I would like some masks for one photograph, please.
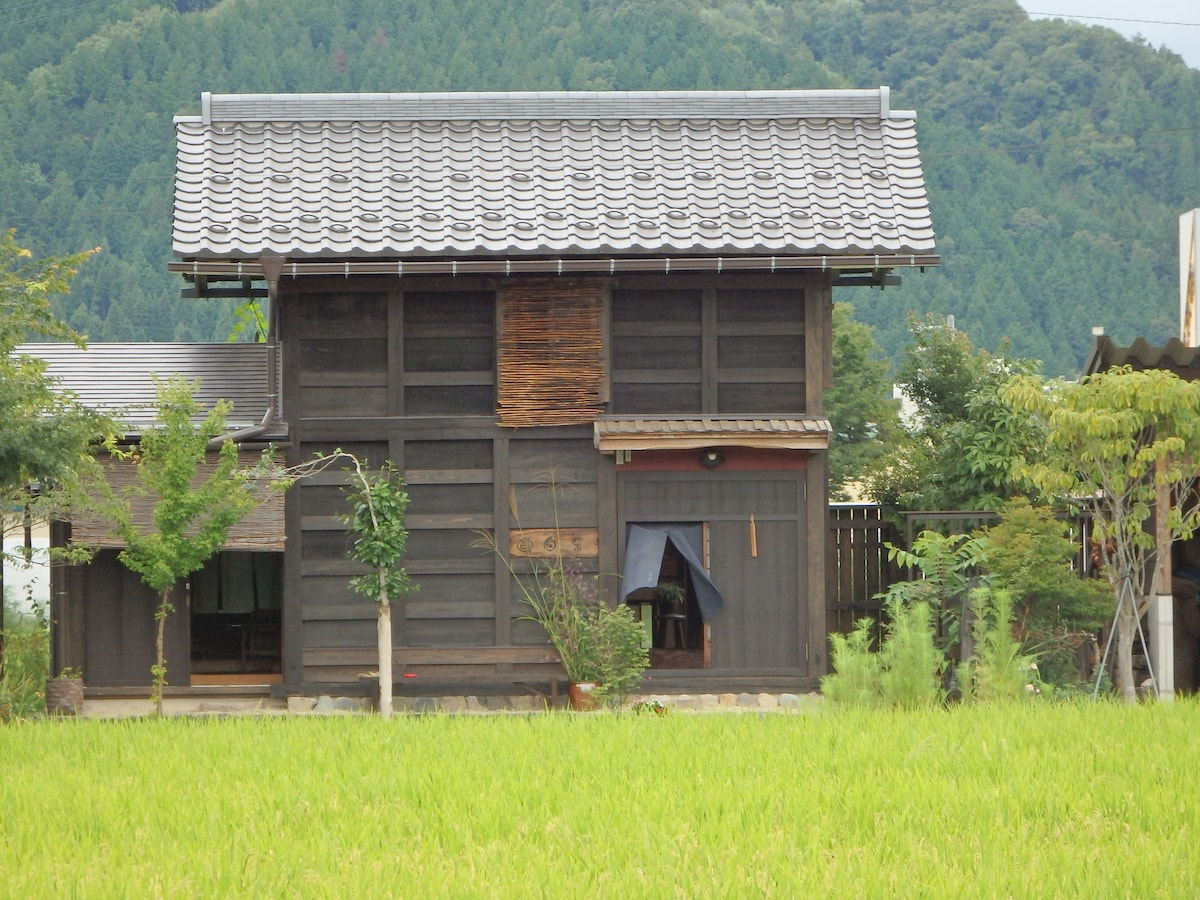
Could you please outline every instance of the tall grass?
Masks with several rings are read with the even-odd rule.
[[[362,896],[692,896],[1196,896],[1200,891],[1200,774],[1194,752],[1200,704],[1136,707],[998,705],[942,710],[837,709],[806,716],[591,716],[339,718],[19,722],[0,730],[0,896]]]
[[[49,672],[49,630],[40,609],[36,608],[32,615],[22,615],[14,604],[6,604],[4,620],[7,627],[3,633],[3,658],[0,667],[0,723],[13,719],[34,716],[45,712],[44,688]]]

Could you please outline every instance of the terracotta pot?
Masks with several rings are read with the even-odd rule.
[[[597,686],[595,682],[570,682],[568,690],[569,707],[573,710],[580,711],[588,711],[595,710],[598,704],[594,692]]]
[[[49,715],[77,715],[81,713],[83,708],[83,680],[79,678],[55,678],[47,680],[45,695],[46,710]]]

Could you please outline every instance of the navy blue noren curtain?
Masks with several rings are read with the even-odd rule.
[[[630,524],[628,528],[625,560],[622,576],[622,601],[639,588],[655,588],[659,581],[662,559],[668,539],[688,565],[695,594],[703,620],[707,622],[723,608],[724,600],[720,592],[712,582],[703,566],[703,529],[701,525],[667,524]]]

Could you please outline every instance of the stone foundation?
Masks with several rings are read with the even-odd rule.
[[[329,716],[375,714],[375,699],[359,696],[290,696],[285,700],[274,698],[215,698],[175,696],[164,701],[164,714],[168,716],[199,715],[305,715]],[[822,699],[819,694],[769,693],[706,693],[702,694],[648,694],[631,696],[623,707],[628,710],[640,701],[657,701],[673,713],[759,713],[796,714],[810,711],[820,706]],[[504,696],[461,695],[393,698],[394,714],[418,715],[423,714],[479,715],[490,714],[525,714],[566,709],[566,697],[550,698],[525,694]],[[81,715],[90,718],[116,718],[150,715],[151,705],[143,698],[86,698]]]

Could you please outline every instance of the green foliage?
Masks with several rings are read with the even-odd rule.
[[[401,473],[394,469],[390,460],[385,462],[377,475],[368,475],[355,460],[356,466],[353,485],[345,491],[353,512],[344,519],[354,537],[350,557],[372,571],[367,574],[350,579],[351,589],[372,600],[386,602],[401,597],[415,589],[406,571],[397,565],[405,550],[408,534],[404,522],[409,503]]]
[[[847,635],[834,632],[830,634],[832,673],[821,678],[821,691],[827,701],[844,706],[866,706],[877,705],[881,699],[880,677],[882,659],[872,648],[875,621],[865,617],[857,622],[853,631]]]
[[[376,475],[368,474],[359,458],[338,450],[331,458],[346,456],[352,461],[351,486],[345,491],[353,511],[345,520],[354,538],[349,556],[370,571],[366,574],[351,578],[351,589],[377,602],[377,646],[379,665],[379,709],[383,719],[389,719],[392,711],[392,660],[393,640],[390,609],[391,602],[416,589],[405,569],[398,565],[406,547],[408,532],[404,524],[409,502],[401,472],[396,471],[388,459]]]
[[[83,338],[54,316],[50,305],[53,295],[66,293],[79,266],[95,251],[88,251],[61,258],[34,260],[31,252],[17,244],[14,230],[0,232],[0,423],[0,501],[8,505],[33,482],[51,485],[70,479],[81,457],[87,455],[89,442],[103,435],[106,424],[102,418],[79,404],[74,397],[58,392],[46,372],[46,362],[14,351],[22,342],[35,338],[69,341],[83,347]]]
[[[910,323],[912,340],[896,380],[916,407],[915,420],[906,436],[897,441],[870,478],[867,493],[884,506],[902,509],[994,509],[1026,489],[1015,466],[1020,458],[1033,455],[1043,440],[1038,422],[1001,401],[999,392],[1008,379],[1036,370],[1033,361],[1006,359],[975,347],[965,333],[932,318],[921,321],[914,318]]]
[[[228,531],[258,503],[255,484],[240,477],[237,446],[225,437],[210,472],[204,472],[210,443],[223,437],[230,404],[222,400],[206,413],[194,396],[196,383],[175,375],[166,381],[156,380],[158,400],[157,421],[128,452],[109,442],[114,456],[135,466],[136,483],[115,491],[98,464],[91,466],[78,503],[109,525],[109,533],[124,545],[118,559],[160,596],[155,615],[157,625],[156,660],[152,667],[152,701],[161,715],[163,687],[167,681],[162,638],[165,620],[173,610],[169,595],[178,581],[201,567],[226,542]],[[138,522],[131,511],[134,498],[149,498],[152,504],[152,522]]]
[[[904,603],[894,597],[885,602],[886,615],[885,636],[880,649],[880,693],[885,704],[905,709],[912,709],[933,706],[942,700],[942,673],[945,667],[945,654],[935,646],[933,612],[927,602]]]
[[[1117,611],[1117,690],[1129,703],[1137,700],[1131,663],[1137,618],[1147,611],[1150,596],[1156,593],[1157,544],[1151,519],[1156,505],[1167,510],[1164,525],[1169,541],[1189,538],[1200,523],[1200,500],[1195,489],[1200,468],[1200,382],[1186,382],[1167,370],[1135,370],[1115,367],[1073,383],[1049,382],[1025,376],[1006,387],[1003,399],[1019,411],[1039,417],[1047,427],[1045,451],[1024,464],[1026,474],[1048,500],[1081,506],[1092,514],[1096,542]],[[1121,597],[1135,596],[1136,610]]]
[[[837,303],[833,311],[833,381],[823,397],[833,431],[829,453],[829,480],[832,499],[850,499],[845,492],[846,484],[861,479],[884,453],[888,442],[899,434],[898,401],[892,400],[888,361],[883,357],[871,327],[855,320],[853,307],[846,303]]]
[[[619,704],[637,687],[649,663],[641,623],[627,604],[610,605],[601,594],[596,578],[578,571],[561,553],[562,540],[555,540],[556,554],[548,563],[530,558],[531,572],[518,574],[507,548],[499,543],[494,533],[481,530],[476,545],[490,551],[500,559],[513,577],[521,598],[532,610],[527,619],[542,624],[570,682],[596,682],[595,696],[604,703]],[[538,482],[550,496],[554,511],[556,533],[558,529],[558,497],[569,485],[561,480],[556,468],[538,475]]]
[[[1198,853],[1191,800],[1200,790],[1194,758],[1199,705],[1183,700],[1173,704],[1006,704],[904,712],[887,709],[759,715],[673,713],[662,718],[629,715],[407,716],[387,725],[369,717],[188,717],[157,721],[37,721],[0,729],[0,792],[6,865],[4,893],[14,898],[131,896],[138,897],[520,897],[524,896],[715,897],[1186,897],[1194,895]],[[136,841],[158,830],[169,838]]]
[[[937,613],[942,648],[948,652],[959,642],[963,609],[969,590],[976,585],[986,585],[988,581],[985,566],[989,546],[985,538],[962,534],[944,535],[928,530],[920,533],[914,541],[912,551],[906,551],[892,544],[887,543],[889,561],[895,561],[903,567],[915,569],[921,573],[920,579],[898,582],[890,585],[884,597],[911,605],[918,602],[925,602]]]
[[[262,307],[257,299],[251,299],[239,304],[234,311],[234,323],[226,340],[231,344],[248,338],[257,343],[264,343],[269,329],[267,319]]]
[[[17,606],[6,603],[4,619],[6,627],[3,633],[3,657],[0,661],[0,723],[42,715],[45,711],[44,684],[49,674],[49,628],[43,611],[36,605],[32,616],[17,616]]]
[[[1050,508],[1016,500],[1005,507],[1000,522],[980,532],[988,542],[987,566],[994,587],[1011,595],[1014,609],[1013,634],[1027,650],[1036,650],[1043,680],[1064,687],[1079,681],[1086,673],[1079,672],[1077,652],[1112,616],[1111,589],[1105,580],[1080,578],[1074,564],[1081,548],[1067,533],[1067,523]]]
[[[869,619],[860,620],[850,635],[830,634],[834,672],[821,680],[822,691],[830,702],[848,706],[886,705],[903,709],[914,709],[932,706],[940,702],[943,696],[941,685],[946,656],[935,645],[935,622],[929,603],[925,601],[907,602],[894,594],[885,600],[885,628],[878,652],[872,652],[872,631],[875,624]]]
[[[973,615],[971,626],[973,641],[972,657],[960,670],[963,696],[986,702],[1021,700],[1040,694],[1038,670],[1034,655],[1022,651],[1022,644],[1013,634],[1014,609],[1011,595],[1006,591],[978,589],[971,592],[970,604]]]

